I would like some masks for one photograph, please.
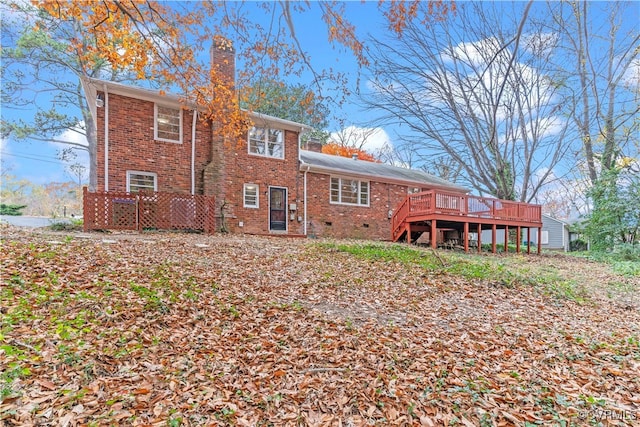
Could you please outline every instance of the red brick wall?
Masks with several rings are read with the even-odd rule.
[[[299,172],[298,153],[298,132],[285,131],[285,159],[276,159],[248,154],[246,140],[239,144],[224,143],[218,138],[213,138],[211,127],[198,119],[196,137],[196,194],[214,194],[218,205],[225,203],[225,225],[230,232],[269,234],[269,187],[287,188],[287,234],[304,234],[304,223],[297,218],[304,218],[304,174]],[[109,94],[109,191],[126,191],[126,170],[157,173],[159,191],[190,193],[191,188],[191,139],[192,111],[183,111],[183,143],[179,144],[154,140],[154,103],[118,95]],[[389,210],[394,208],[407,196],[407,186],[370,181],[370,207],[365,207],[335,204],[330,204],[330,175],[307,173],[308,210],[307,215],[307,233],[315,236],[375,239],[388,240],[390,236]],[[104,108],[98,108],[98,190],[104,190]],[[243,190],[246,183],[258,184],[259,188],[259,209],[243,207]],[[288,208],[293,202],[298,209],[292,212]],[[205,183],[206,170],[212,182]]]
[[[307,234],[319,237],[354,238],[389,240],[391,231],[388,213],[390,209],[394,209],[407,195],[407,186],[370,181],[370,202],[368,207],[337,204],[330,204],[330,175],[315,173],[307,173],[307,192],[308,206],[307,217],[308,225]]]
[[[182,143],[174,143],[154,140],[154,103],[109,93],[109,168],[108,191],[126,191],[126,170],[156,173],[158,191],[186,193],[191,192],[191,147],[192,111],[182,110]],[[211,155],[210,143],[211,139],[210,128],[198,119],[196,135],[196,158],[195,163],[196,193],[202,193],[203,185],[202,171],[208,162]],[[104,150],[104,116],[106,107],[98,108],[98,145],[97,149],[98,159],[98,190],[104,190],[105,179],[104,170],[105,155]]]
[[[281,187],[287,189],[287,234],[303,234],[303,221],[298,221],[298,216],[303,217],[302,205],[303,191],[302,175],[298,171],[298,132],[285,131],[284,141],[285,151],[284,159],[277,159],[249,154],[246,140],[241,145],[226,148],[226,180],[225,184],[226,190],[225,200],[227,204],[226,215],[226,225],[230,232],[264,234],[269,233],[269,187]],[[259,185],[259,208],[245,208],[243,199],[244,185],[250,183]],[[298,209],[295,213],[288,210],[291,203],[296,203]],[[295,215],[291,221],[291,213]]]

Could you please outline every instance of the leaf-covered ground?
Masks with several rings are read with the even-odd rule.
[[[613,275],[605,265],[562,256],[469,256],[382,243],[324,241],[246,236],[167,234],[63,234],[3,227],[1,252],[0,425],[87,425],[189,426],[212,425],[271,426],[452,425],[471,426],[640,425],[640,278]]]

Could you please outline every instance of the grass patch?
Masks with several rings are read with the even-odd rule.
[[[508,287],[513,287],[523,285],[539,287],[546,293],[555,297],[572,300],[581,303],[585,302],[587,298],[586,291],[573,280],[564,278],[551,268],[544,271],[533,271],[523,262],[521,256],[505,257],[492,257],[464,254],[431,251],[406,245],[365,243],[319,243],[318,246],[326,250],[348,253],[358,258],[367,260],[387,262],[395,262],[409,266],[418,266],[427,270],[439,273],[449,274],[471,280],[490,281]]]
[[[54,231],[83,231],[83,219],[72,219],[66,220],[53,220],[49,228]]]
[[[594,252],[589,252],[585,251],[579,252],[570,252],[569,255],[604,263],[611,265],[612,269],[614,273],[631,277],[640,277],[640,245],[624,244],[616,246],[612,251]]]

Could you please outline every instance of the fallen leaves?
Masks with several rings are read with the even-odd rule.
[[[507,288],[388,261],[365,260],[306,241],[244,236],[158,235],[113,235],[114,243],[103,243],[99,234],[52,244],[52,237],[5,228],[2,255],[2,328],[0,338],[1,387],[0,421],[8,425],[366,425],[436,426],[451,425],[579,425],[599,422],[605,425],[633,425],[639,415],[640,319],[639,309],[620,311],[595,303],[581,305],[545,295],[529,285]],[[598,417],[596,413],[628,414],[627,419]]]

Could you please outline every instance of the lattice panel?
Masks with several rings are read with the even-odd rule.
[[[85,230],[106,229],[137,230],[190,230],[210,232],[215,231],[215,210],[213,197],[201,195],[187,195],[174,193],[148,192],[132,193],[98,192],[91,193],[85,190],[84,194]]]

